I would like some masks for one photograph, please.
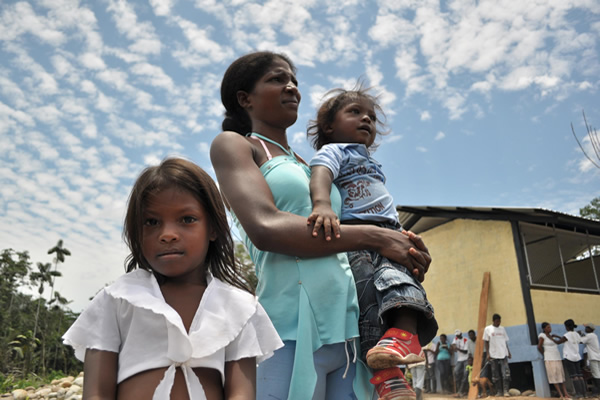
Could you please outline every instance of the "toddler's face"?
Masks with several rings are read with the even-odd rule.
[[[364,98],[351,102],[342,107],[336,114],[333,122],[329,125],[325,127],[325,132],[328,137],[330,143],[357,143],[366,145],[368,147],[372,145],[376,136],[376,123],[377,119],[375,110],[372,102]]]

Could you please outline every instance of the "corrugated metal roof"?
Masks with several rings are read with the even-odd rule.
[[[585,218],[547,209],[518,207],[482,207],[460,206],[418,206],[400,205],[396,207],[400,221],[404,228],[419,233],[457,218],[467,219],[520,221],[541,224],[552,224],[562,229],[586,231],[594,235],[600,235],[600,221]]]

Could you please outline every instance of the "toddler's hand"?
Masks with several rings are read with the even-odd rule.
[[[331,241],[332,231],[335,237],[336,238],[340,238],[340,222],[336,214],[329,207],[314,207],[312,212],[307,219],[307,225],[314,223],[312,234],[313,238],[318,236],[318,231],[323,227],[326,241]]]

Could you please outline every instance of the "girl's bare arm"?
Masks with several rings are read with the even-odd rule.
[[[87,400],[116,400],[117,391],[118,353],[91,349],[87,349],[85,354],[84,365],[84,371],[85,383],[83,389],[83,398]]]
[[[256,396],[256,358],[245,358],[235,361],[226,362],[225,367],[225,374],[224,395],[225,400],[255,400]]]

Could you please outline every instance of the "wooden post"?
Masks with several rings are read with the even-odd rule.
[[[488,300],[490,281],[490,272],[485,272],[483,277],[482,288],[480,298],[477,332],[477,336],[476,345],[473,363],[472,377],[478,377],[481,372],[482,360],[484,344],[483,341],[483,332],[485,328],[486,322],[488,304]],[[470,385],[468,393],[468,400],[475,400],[478,395],[478,385],[474,386]]]

